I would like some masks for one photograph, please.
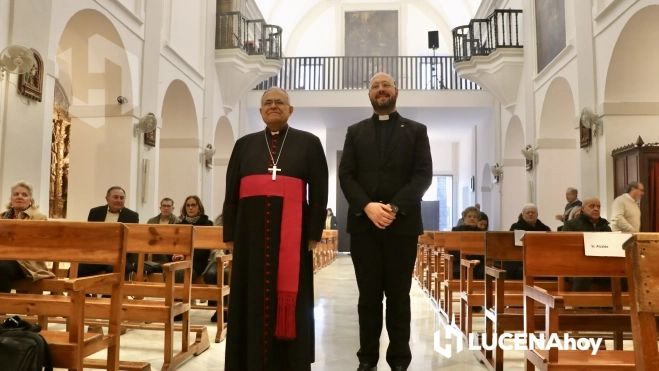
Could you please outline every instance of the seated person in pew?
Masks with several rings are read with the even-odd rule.
[[[452,231],[485,231],[477,226],[481,213],[476,207],[471,206],[466,208],[463,212],[464,225],[457,226],[452,228]],[[484,279],[484,256],[480,255],[469,255],[465,257],[470,260],[478,260],[481,262],[474,269],[474,279],[479,280]],[[459,252],[451,251],[451,255],[453,255],[453,277],[459,280],[460,274],[460,257]]]
[[[583,202],[581,209],[582,211],[580,215],[566,222],[562,230],[564,232],[611,232],[611,229],[607,220],[600,217],[601,204],[599,199],[595,197],[588,197]],[[591,284],[593,283],[593,278],[589,277],[578,277],[574,278],[567,278],[573,285],[573,291],[590,291]],[[626,287],[626,282],[622,284]]]
[[[520,217],[517,222],[512,224],[509,230],[512,231],[516,230],[529,231],[541,231],[548,232],[552,229],[538,219],[538,210],[536,204],[529,203],[524,206]],[[506,271],[506,279],[523,280],[523,262],[509,261],[504,263],[504,268]]]
[[[484,231],[488,231],[489,229],[489,219],[487,215],[485,213],[481,212],[480,213],[479,219],[477,225],[480,229]]]
[[[202,274],[205,284],[217,284],[217,275],[218,273],[216,256],[222,256],[228,253],[224,250],[219,249],[217,250],[213,250],[211,251],[208,264]],[[224,283],[227,284],[229,277],[229,271],[228,262],[225,262],[224,269]],[[214,224],[216,226],[222,226],[222,213],[215,219]],[[209,307],[218,306],[216,301],[209,300],[208,305]],[[211,318],[211,322],[217,322],[217,312],[215,312]],[[225,306],[228,298],[226,296],[224,299],[224,304]],[[224,316],[224,323],[227,319],[227,316]]]
[[[56,276],[48,270],[45,262],[41,261],[12,261],[0,261],[0,292],[7,293],[11,292],[14,282],[27,278],[36,281],[46,278],[52,278]],[[37,220],[47,220],[46,216],[38,211],[38,207],[33,197],[33,188],[28,182],[20,181],[11,187],[10,203],[6,205],[6,211],[0,213],[0,219]]]
[[[181,219],[174,215],[174,201],[170,198],[166,197],[161,200],[160,205],[160,214],[148,220],[146,224],[177,224],[181,222]],[[160,254],[156,254],[151,258],[155,262],[163,262],[167,261],[167,256]]]
[[[180,217],[181,221],[179,224],[191,224],[197,226],[212,226],[213,222],[209,220],[208,216],[204,214],[204,207],[199,197],[195,195],[192,195],[187,197],[181,208],[181,213]],[[204,249],[200,249],[193,252],[192,281],[203,273],[207,266],[210,254],[210,250]],[[175,283],[183,283],[184,277],[184,270],[175,271]],[[171,261],[177,261],[185,259],[183,255],[174,255],[170,257]],[[175,321],[182,321],[182,313],[174,318]]]
[[[107,204],[90,209],[87,222],[108,222],[131,223],[139,223],[139,217],[138,213],[125,207],[125,191],[120,186],[111,186],[106,193],[106,198]],[[81,263],[78,268],[78,277],[86,277],[98,274],[102,272],[111,273],[113,269],[111,265],[93,264],[87,264]],[[134,252],[127,255],[125,270],[127,275],[135,271],[138,256]]]

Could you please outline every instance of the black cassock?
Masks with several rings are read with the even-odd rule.
[[[312,252],[308,251],[308,240],[320,241],[325,222],[328,188],[328,169],[323,147],[315,135],[288,127],[273,136],[268,129],[240,138],[235,144],[227,170],[226,193],[223,212],[224,240],[234,242],[234,255],[228,318],[225,371],[279,370],[294,371],[310,370],[310,364],[314,362],[313,273]],[[281,340],[274,337],[277,314],[277,282],[283,197],[273,196],[257,196],[240,198],[240,182],[246,176],[262,174],[270,177],[273,164],[269,150],[277,165],[277,177],[284,176],[300,179],[307,184],[307,198],[302,207],[302,234],[300,244],[300,264],[299,283],[295,314],[296,338],[292,340]]]

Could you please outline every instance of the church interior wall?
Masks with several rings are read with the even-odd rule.
[[[494,116],[497,112],[493,112],[492,115],[482,122],[476,125],[476,140],[474,144],[475,162],[474,174],[475,178],[475,202],[481,203],[481,211],[485,213],[490,217],[489,226],[491,230],[498,224],[498,218],[493,218],[497,214],[497,210],[494,205],[498,201],[498,197],[494,195],[494,189],[490,169],[497,162],[495,154],[495,142],[494,127],[495,123]],[[487,173],[483,170],[487,167]]]
[[[467,207],[475,204],[475,195],[471,188],[472,175],[475,177],[475,153],[474,149],[475,143],[476,128],[474,126],[469,134],[463,137],[459,142],[459,167],[456,172],[458,181],[457,187],[454,191],[454,195],[458,200],[457,213],[454,217],[456,221],[460,218],[459,214]]]

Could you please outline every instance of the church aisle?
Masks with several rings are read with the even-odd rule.
[[[346,255],[340,255],[335,262],[315,274],[315,305],[316,361],[312,366],[312,371],[355,371],[358,365],[356,354],[359,346],[357,304],[358,292],[351,257]],[[434,332],[445,325],[427,297],[419,287],[418,283],[413,280],[411,289],[412,327],[411,347],[413,358],[409,371],[461,371],[482,370],[487,369],[466,349],[448,359],[434,351]],[[163,344],[161,331],[131,330],[121,337],[122,346],[120,359],[132,361],[150,361],[154,371],[162,367],[162,352]],[[224,362],[225,342],[217,344],[212,342],[207,351],[185,363],[179,370],[201,370],[224,371]],[[193,310],[190,321],[196,325],[207,325],[210,340],[215,338],[215,324],[210,322],[211,311]],[[386,371],[390,369],[385,360],[386,349],[389,342],[384,326],[381,338],[381,355],[378,370]],[[515,359],[506,369],[520,370],[522,365],[521,359]],[[175,352],[180,348],[180,333],[175,333]],[[456,342],[452,341],[452,348],[456,349]],[[91,358],[100,357],[100,353]]]
[[[359,348],[358,318],[357,309],[358,292],[351,257],[341,254],[334,263],[318,272],[315,276],[316,361],[312,366],[312,371],[352,371],[357,369],[358,363],[356,353]],[[417,282],[413,279],[411,293],[412,323],[411,350],[414,357],[408,371],[455,371],[486,370],[471,353],[466,350],[447,359],[434,351],[434,332],[444,325],[431,302],[420,288]],[[380,359],[377,370],[386,371],[390,369],[385,359],[386,351],[389,341],[384,325],[380,345]],[[455,341],[451,347],[456,348]]]

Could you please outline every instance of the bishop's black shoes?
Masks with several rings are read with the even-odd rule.
[[[370,364],[364,363],[360,363],[359,367],[358,367],[357,371],[377,371],[377,366],[371,366]]]

